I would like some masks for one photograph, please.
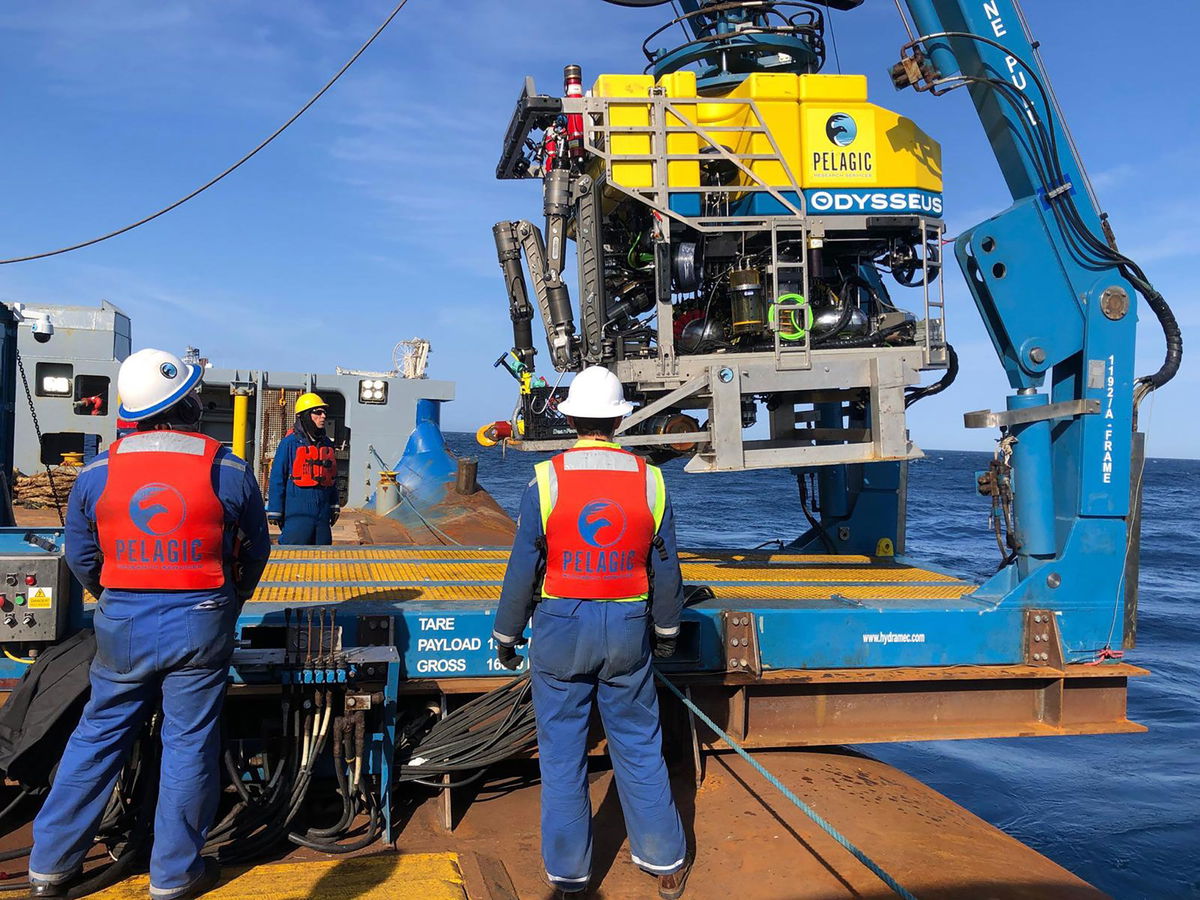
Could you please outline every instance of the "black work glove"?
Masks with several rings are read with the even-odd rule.
[[[340,507],[332,507],[330,513],[330,527],[334,526],[338,520],[340,516]]]
[[[653,655],[657,658],[665,658],[673,656],[676,652],[678,636],[674,636],[666,637],[655,635],[654,640]]]
[[[521,640],[516,644],[510,645],[498,643],[496,648],[497,658],[501,665],[507,669],[515,672],[522,664],[525,658],[516,652],[517,647],[525,644],[526,640]]]

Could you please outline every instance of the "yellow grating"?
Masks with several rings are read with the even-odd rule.
[[[312,897],[327,900],[394,900],[398,898],[420,898],[424,900],[468,900],[456,853],[396,853],[367,857],[260,865],[247,868],[231,868],[223,872],[220,885],[203,895],[208,900],[307,900]],[[144,900],[148,896],[149,878],[142,874],[90,896],[98,900]]]
[[[890,583],[903,582],[936,582],[959,583],[955,578],[915,567],[877,564],[835,566],[803,564],[797,565],[764,565],[752,562],[715,564],[685,562],[682,566],[685,579],[704,582],[765,581],[777,583],[868,582]]]
[[[502,581],[506,563],[410,563],[320,563],[306,564],[284,563],[269,563],[264,573],[263,582],[365,582],[398,581],[438,582],[445,581]]]
[[[250,601],[283,604],[312,604],[363,601],[382,603],[398,603],[465,600],[499,601],[500,585],[446,585],[442,584],[380,587],[336,585],[293,587],[260,587]],[[723,600],[739,599],[754,600],[830,599],[835,595],[856,600],[937,600],[958,599],[974,591],[974,586],[967,584],[929,585],[755,585],[717,584],[712,586],[716,597]],[[96,600],[88,593],[84,602],[91,606]]]
[[[266,602],[283,604],[324,603],[355,601],[402,603],[419,601],[470,600],[499,600],[500,585],[415,585],[379,587],[368,585],[342,585],[333,584],[313,586],[260,586],[250,602]]]
[[[707,561],[711,562],[760,563],[816,563],[830,565],[865,564],[873,562],[870,557],[857,555],[836,555],[790,554],[766,551],[748,551],[706,550],[704,551],[681,551],[680,556],[683,560]]]
[[[499,597],[499,585],[454,585],[373,587],[367,586],[357,587],[332,585],[315,587],[262,587],[257,592],[251,601],[283,604],[334,603],[349,601],[364,601],[380,603],[405,603],[458,600],[478,600],[496,602]],[[810,600],[828,599],[839,596],[854,600],[951,600],[960,598],[974,591],[974,586],[966,584],[940,585],[781,585],[712,585],[716,598],[723,600]]]
[[[682,565],[684,580],[703,583],[757,581],[780,583],[901,583],[924,582],[960,583],[956,578],[914,567],[878,564],[829,566],[802,563],[767,565],[755,562],[701,563],[685,561]],[[499,583],[503,579],[505,563],[419,563],[364,563],[340,562],[303,564],[289,563],[269,563],[262,581],[274,583],[305,582],[338,583],[482,581]]]
[[[720,600],[744,599],[749,600],[784,600],[829,599],[838,596],[854,600],[951,600],[958,599],[974,591],[976,586],[960,583],[951,585],[738,585],[711,585],[715,595]]]
[[[372,547],[363,547],[327,549],[315,548],[287,548],[273,547],[272,560],[316,560],[371,559],[419,560],[424,559],[496,559],[507,560],[510,550],[501,548],[469,549],[423,549]]]
[[[498,599],[508,553],[503,550],[416,550],[400,548],[302,549],[277,550],[263,575],[263,583],[252,600],[277,603],[324,603],[363,600],[391,602]],[[688,583],[710,584],[720,599],[823,599],[836,594],[852,599],[955,599],[973,591],[975,586],[933,571],[865,557],[721,551],[683,554],[683,576]],[[496,560],[492,562],[468,562],[480,558]],[[85,603],[95,603],[91,595],[85,595]],[[452,584],[447,582],[477,582],[470,584]]]
[[[409,560],[444,559],[507,560],[510,551],[505,548],[463,549],[443,548],[429,548],[421,549],[390,547],[348,546],[344,548],[274,547],[272,554],[272,560]],[[863,564],[872,562],[870,557],[855,555],[790,554],[768,551],[705,550],[701,551],[681,551],[680,555],[683,560],[781,563],[786,562],[820,563],[830,565]]]

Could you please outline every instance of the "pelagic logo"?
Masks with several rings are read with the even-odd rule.
[[[914,190],[877,191],[873,190],[810,190],[805,192],[808,210],[813,213],[859,214],[874,213],[911,213],[938,216],[942,216],[943,206],[941,196],[926,191]]]
[[[873,153],[869,150],[858,150],[837,149],[833,150],[815,150],[810,154],[813,173],[816,177],[857,176],[870,175],[873,170]],[[838,112],[829,116],[825,124],[825,134],[830,144],[837,148],[849,148],[858,137],[858,126],[853,117],[846,113]]]
[[[563,551],[561,562],[561,572],[566,577],[608,577],[623,576],[633,571],[638,555],[632,550],[606,550],[618,543],[626,531],[627,519],[622,507],[613,500],[601,498],[587,503],[578,514],[577,527],[582,541],[597,550],[579,551]]]
[[[134,493],[129,504],[130,517],[138,529],[151,536],[164,536],[176,530],[186,518],[187,508],[182,494],[172,486],[162,483],[148,483]]]
[[[826,123],[826,135],[830,141],[840,147],[846,147],[851,145],[857,136],[857,124],[850,115],[838,112],[830,116]]]
[[[626,526],[626,518],[622,507],[614,501],[606,499],[600,499],[587,503],[580,512],[577,525],[580,534],[585,543],[596,548],[606,548],[616,543],[624,534]]]
[[[128,510],[130,518],[136,528],[152,539],[115,540],[116,563],[127,568],[142,568],[152,566],[173,569],[196,568],[203,560],[203,542],[199,540],[184,540],[165,537],[180,529],[187,517],[187,506],[182,494],[173,486],[162,483],[149,483],[137,490],[130,499]]]
[[[589,551],[585,552],[566,550],[562,552],[561,571],[564,577],[570,578],[591,577],[612,577],[625,576],[633,572],[637,561],[637,554],[635,550]]]

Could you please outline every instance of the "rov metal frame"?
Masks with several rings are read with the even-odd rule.
[[[573,361],[556,356],[556,368],[563,370],[589,364],[611,364],[619,378],[644,398],[643,406],[623,423],[616,440],[625,446],[647,448],[692,442],[697,446],[687,471],[729,471],[756,468],[815,466],[911,459],[924,455],[907,437],[904,389],[919,382],[921,372],[947,367],[944,288],[936,275],[941,266],[940,252],[921,258],[924,312],[914,345],[822,350],[811,346],[807,328],[799,341],[781,340],[782,313],[776,317],[770,352],[681,354],[673,331],[673,291],[669,260],[662,255],[676,228],[701,234],[770,235],[770,296],[780,297],[783,285],[798,283],[801,296],[812,296],[807,263],[782,258],[781,242],[799,243],[802,249],[858,238],[887,228],[916,233],[922,246],[941,247],[942,222],[921,216],[812,216],[794,172],[754,99],[710,97],[672,98],[656,87],[642,97],[565,97],[556,104],[564,114],[585,116],[584,149],[592,161],[587,173],[573,178],[571,190],[581,294],[579,306],[583,332]],[[619,195],[649,208],[656,218],[655,302],[656,346],[650,355],[605,357],[602,330],[607,299],[600,270],[602,209]],[[546,247],[535,224],[512,222],[525,250],[549,341],[555,341],[546,284],[561,282],[546,261]],[[668,167],[673,163],[721,160],[737,169],[737,184],[671,185]],[[682,434],[634,433],[665,410],[701,410],[708,418],[703,428]],[[757,399],[770,399],[770,439],[749,441],[744,437],[743,410]],[[731,105],[746,121],[741,125],[700,127],[691,108],[703,103]],[[771,153],[735,151],[721,142],[727,132],[767,141]],[[615,165],[645,165],[650,184],[641,188],[620,184]],[[755,195],[771,199],[780,213],[761,215],[730,211],[734,200],[743,204]],[[648,112],[646,125],[614,125],[612,111],[633,106]],[[716,201],[725,211],[682,212],[677,197],[702,195],[706,205]],[[644,138],[645,153],[614,153],[614,137]],[[547,451],[570,446],[563,440],[525,440],[516,445],[522,450]],[[527,78],[513,126],[519,128],[520,110],[538,106],[533,82]],[[681,153],[670,150],[673,137],[693,135],[701,152]],[[769,163],[784,174],[784,183],[771,184],[754,168]],[[863,403],[868,411],[866,422],[846,422],[850,404]],[[547,216],[551,231],[562,233],[558,216]],[[523,123],[528,134],[536,119],[526,116]],[[506,151],[516,137],[510,128]]]

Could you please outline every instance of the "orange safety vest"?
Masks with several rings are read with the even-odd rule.
[[[665,493],[660,472],[640,458],[608,442],[583,441],[576,447],[536,467],[546,544],[546,559],[543,596],[598,600],[644,600],[649,593],[648,556],[665,508]]]
[[[329,487],[334,484],[336,469],[336,460],[333,446],[310,444],[302,444],[297,449],[292,463],[291,476],[295,485],[302,488],[315,487]]]
[[[115,441],[109,452],[107,481],[95,508],[97,534],[103,558],[100,582],[106,588],[137,590],[180,590],[217,588],[225,583],[223,560],[224,508],[213,486],[213,462],[221,443],[204,435],[167,431],[138,432]]]

